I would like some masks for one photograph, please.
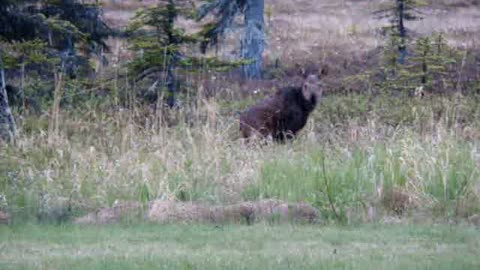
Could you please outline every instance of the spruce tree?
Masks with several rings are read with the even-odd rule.
[[[21,11],[20,6],[24,1],[4,0],[6,1],[0,1],[0,53],[0,141],[4,141],[11,142],[16,134],[16,125],[12,113],[8,99],[6,87],[7,87],[7,81],[5,71],[7,67],[6,61],[8,58],[6,44],[8,41],[32,38],[35,36],[34,26],[37,18],[31,16]],[[24,33],[17,31],[21,25]]]
[[[398,54],[396,50],[396,42],[393,37],[384,49],[384,55],[382,69],[383,78],[382,85],[383,89],[398,90],[410,90],[421,86],[426,90],[441,90],[452,86],[448,79],[449,73],[450,75],[458,57],[456,51],[449,47],[442,33],[434,33],[430,35],[417,38],[413,43],[415,44],[411,49],[410,56],[407,63],[400,65],[397,60]]]
[[[176,27],[175,22],[181,12],[185,12],[185,7],[186,1],[180,1],[169,0],[165,1],[161,1],[157,5],[137,12],[130,25],[129,30],[131,37],[132,48],[140,54],[130,64],[130,69],[138,76],[137,80],[140,80],[148,76],[159,72],[163,75],[160,79],[163,85],[168,91],[166,98],[168,106],[172,107],[175,105],[176,85],[175,71],[181,58],[181,49],[184,44],[192,41],[192,38],[185,34],[183,29]]]
[[[417,39],[413,57],[411,57],[408,69],[410,71],[408,79],[416,84],[420,83],[425,89],[433,90],[438,89],[444,89],[450,87],[447,82],[448,72],[450,68],[456,61],[453,51],[448,45],[442,33],[435,33],[429,36],[422,37]]]
[[[44,14],[51,23],[49,28],[48,39],[52,46],[59,50],[61,59],[64,63],[66,73],[75,78],[79,68],[88,66],[88,59],[91,54],[99,55],[100,53],[109,49],[104,40],[115,33],[108,27],[102,19],[102,9],[98,2],[89,4],[76,0],[46,0],[44,4],[34,11],[39,13]],[[81,52],[77,51],[76,45],[80,45]],[[66,27],[68,22],[70,25]]]
[[[405,63],[408,52],[407,51],[409,35],[408,34],[408,29],[406,26],[406,21],[413,21],[422,19],[419,8],[427,4],[421,0],[389,0],[392,1],[374,13],[378,19],[389,19],[390,25],[385,28],[390,36],[395,37],[391,40],[396,40],[397,44],[396,44],[398,51],[398,62],[403,65]]]
[[[205,57],[197,56],[192,48],[197,44],[202,41],[201,35],[195,34],[190,35],[183,29],[176,24],[178,17],[189,18],[193,11],[193,7],[188,0],[165,0],[150,8],[139,10],[132,20],[128,30],[130,43],[137,55],[129,65],[130,72],[136,75],[136,82],[152,76],[156,82],[155,86],[160,85],[160,89],[165,88],[168,92],[165,94],[167,106],[172,107],[176,105],[177,86],[177,71],[194,72],[199,69],[203,69],[224,70],[230,67],[238,65],[238,63],[221,61],[214,57]],[[152,102],[158,98],[158,92],[148,93]]]
[[[85,4],[81,1],[71,0],[1,0],[0,5],[0,111],[0,136],[5,140],[10,140],[11,136],[15,134],[15,126],[8,101],[6,89],[7,85],[6,70],[20,70],[21,75],[24,79],[26,70],[30,64],[45,60],[61,59],[62,72],[66,71],[72,75],[76,74],[76,68],[80,65],[86,66],[88,54],[95,51],[96,47],[107,47],[103,40],[112,33],[101,19],[100,8],[97,4]],[[75,50],[77,44],[87,49],[80,53]],[[49,74],[53,70],[55,74],[56,68],[49,68]],[[48,48],[48,50],[40,49],[40,47]],[[21,90],[25,87],[22,82]]]

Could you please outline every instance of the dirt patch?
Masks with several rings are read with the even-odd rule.
[[[182,202],[168,201],[158,200],[152,202],[149,210],[147,214],[147,220],[154,221],[162,223],[175,222],[203,222],[208,220],[209,209],[205,206],[196,203],[190,202]]]
[[[154,201],[148,215],[148,220],[161,223],[176,222],[201,222],[224,223],[245,223],[249,224],[260,221],[292,222],[297,222],[314,223],[319,221],[319,211],[310,205],[305,203],[289,203],[277,200],[264,200],[255,202],[245,202],[224,206],[209,206],[188,202],[190,203],[162,201]]]
[[[133,218],[138,218],[142,213],[143,208],[141,203],[137,202],[122,202],[120,203],[115,203],[112,207],[100,209],[99,211],[90,213],[74,220],[74,224],[107,224],[116,223],[125,220]]]
[[[274,222],[288,222],[315,223],[319,221],[319,211],[310,205],[305,203],[289,203],[277,200],[265,200],[253,202],[244,202],[225,206],[211,205],[193,202],[181,202],[173,201],[157,200],[150,203],[149,209],[146,211],[145,220],[160,223],[212,223],[216,224],[227,223],[243,223],[250,224],[261,221]],[[118,222],[130,217],[139,217],[138,214],[142,212],[142,204],[134,202],[120,203],[109,208],[105,208],[76,219],[73,223],[80,224],[109,224]]]

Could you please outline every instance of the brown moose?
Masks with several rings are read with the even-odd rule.
[[[314,109],[321,97],[323,90],[320,84],[319,76],[315,75],[308,75],[301,87],[287,87],[279,90],[273,95],[261,101],[244,112],[240,116],[240,129],[242,137],[246,139],[257,136],[266,138],[271,136],[275,142],[283,142],[287,139],[293,138],[305,125],[310,114]]]

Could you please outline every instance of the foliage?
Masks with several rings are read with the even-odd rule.
[[[3,57],[4,69],[18,69],[23,65],[30,66],[28,65],[45,64],[48,66],[58,63],[58,59],[53,57],[49,58],[48,56],[50,51],[48,47],[47,43],[39,39],[28,41],[14,41],[10,43],[0,43],[0,49],[9,54],[4,54]]]
[[[204,53],[208,47],[218,44],[219,39],[232,25],[237,14],[244,11],[247,4],[247,0],[219,0],[217,1],[210,1],[199,8],[197,15],[197,20],[201,20],[211,13],[215,11],[217,19],[213,22],[205,24],[200,34],[205,38],[201,44],[201,49]]]
[[[79,36],[80,34],[84,35],[85,46],[82,46],[86,53],[93,52],[97,52],[100,48],[105,49],[109,49],[104,40],[113,34],[113,32],[101,18],[102,10],[98,3],[89,4],[72,0],[48,0],[45,4],[39,11],[48,18],[55,18],[70,23],[78,29],[78,33],[72,36]],[[68,44],[66,40],[57,42],[59,43]],[[74,39],[73,43],[76,43]]]
[[[397,31],[400,32],[400,26],[402,20],[411,21],[418,20],[422,19],[421,14],[418,8],[428,5],[428,3],[422,0],[392,0],[387,3],[382,5],[379,10],[375,11],[374,14],[377,18],[382,19],[387,18],[391,24],[388,28],[397,28]]]
[[[428,89],[446,89],[454,86],[447,81],[450,70],[451,72],[458,59],[457,51],[449,47],[443,33],[435,33],[430,36],[422,37],[417,40],[414,51],[415,55],[410,60],[411,63],[409,69],[412,70],[412,79],[418,81]]]
[[[405,24],[408,21],[421,20],[420,12],[417,8],[428,5],[424,1],[418,0],[392,0],[379,10],[373,13],[379,19],[383,19],[387,18],[391,25],[383,28],[389,35],[390,39],[394,44],[397,47],[399,55],[397,59],[400,64],[404,64],[407,55],[408,39],[409,41],[408,29]]]
[[[45,16],[38,14],[30,14],[25,7],[40,1],[19,1],[7,0],[0,3],[0,12],[2,15],[0,19],[0,36],[1,37],[9,41],[14,40],[25,40],[34,39],[38,36],[38,32],[45,24]]]
[[[274,198],[292,201],[307,201],[318,207],[324,217],[343,222],[351,222],[350,211],[357,208],[362,214],[368,205],[380,206],[378,189],[383,188],[383,195],[397,187],[421,202],[422,210],[434,210],[439,217],[463,217],[478,213],[479,187],[478,151],[474,142],[480,138],[477,131],[480,124],[480,109],[478,99],[470,97],[436,97],[421,99],[404,97],[355,95],[343,97],[329,95],[313,115],[313,119],[297,140],[290,145],[247,146],[235,139],[238,133],[234,114],[220,112],[214,101],[202,100],[195,109],[178,111],[178,118],[191,120],[171,128],[162,123],[158,129],[140,125],[138,120],[154,121],[154,115],[148,115],[139,109],[111,111],[96,109],[87,103],[83,110],[69,110],[60,114],[59,138],[52,144],[47,144],[46,132],[48,120],[46,116],[29,117],[20,122],[19,147],[6,147],[0,154],[0,197],[4,197],[9,211],[16,216],[32,218],[51,210],[60,217],[69,209],[87,210],[110,205],[116,200],[140,201],[144,203],[154,198],[169,198],[179,200],[224,203],[246,199]]]
[[[228,30],[233,28],[236,16],[239,14],[244,14],[244,23],[245,33],[241,43],[241,57],[245,62],[243,66],[243,74],[245,78],[251,79],[255,78],[257,79],[261,77],[262,56],[265,44],[264,37],[264,0],[216,0],[209,1],[201,6],[197,13],[197,21],[204,19],[208,14],[213,14],[215,19],[211,22],[205,23],[200,34],[204,38],[200,47],[202,52],[205,53],[208,47],[217,45],[219,40]]]
[[[0,6],[2,13],[0,35],[2,42],[16,42],[15,46],[22,42],[34,42],[36,47],[41,41],[43,47],[48,47],[48,51],[43,50],[43,56],[39,55],[39,50],[35,50],[37,59],[41,57],[45,61],[56,58],[61,59],[63,70],[73,77],[79,72],[79,66],[88,71],[87,60],[90,53],[100,53],[100,48],[107,49],[104,40],[114,32],[102,21],[99,4],[86,4],[71,0],[63,0],[61,1],[8,1]],[[31,58],[31,55],[21,55],[21,49],[16,48],[14,53],[4,47],[3,54],[15,54],[16,60]],[[34,43],[28,43],[22,47],[30,46]],[[80,47],[81,54],[76,51]],[[16,68],[12,65],[9,69]]]
[[[303,152],[297,156],[288,156],[267,162],[261,167],[259,177],[254,183],[245,190],[244,196],[249,199],[273,198],[290,201],[307,201],[317,206],[325,218],[335,219],[339,221],[348,221],[348,212],[355,208],[367,212],[367,206],[371,204],[376,196],[379,188],[383,190],[383,195],[388,196],[389,192],[397,188],[411,190],[411,196],[421,196],[424,204],[421,208],[434,207],[438,209],[443,209],[441,215],[461,216],[464,210],[471,215],[473,210],[478,212],[479,208],[461,209],[460,213],[456,207],[469,195],[471,200],[478,200],[473,193],[472,187],[478,184],[479,171],[467,145],[450,140],[441,143],[435,148],[414,138],[406,137],[389,146],[377,144],[367,150],[353,148],[341,153],[336,153],[335,146],[326,153],[323,149],[311,149],[306,156]]]
[[[0,36],[9,41],[15,41],[40,39],[49,43],[49,45],[59,50],[72,49],[73,44],[83,42],[92,46],[106,46],[103,40],[113,33],[101,19],[100,7],[96,4],[84,4],[77,1],[69,0],[63,0],[61,1],[25,1],[25,4],[19,3],[22,1],[13,1],[9,2],[5,5],[0,6],[3,10],[3,26],[0,31]]]
[[[167,70],[169,66],[174,65],[178,62],[181,52],[181,46],[196,41],[192,36],[187,35],[183,29],[176,27],[175,22],[178,16],[187,11],[184,7],[180,7],[178,2],[171,1],[163,1],[155,6],[145,9],[139,10],[131,22],[128,31],[130,33],[132,49],[140,54],[130,65],[133,72],[139,74],[152,67],[160,68],[163,70]],[[183,3],[187,1],[179,1]]]
[[[193,10],[190,1],[163,1],[156,5],[145,9],[139,10],[131,22],[128,30],[130,38],[131,48],[137,53],[136,57],[128,64],[130,71],[137,76],[137,81],[153,75],[161,74],[161,76],[156,76],[156,81],[161,83],[160,88],[166,88],[170,91],[167,94],[167,104],[173,106],[175,102],[174,97],[177,91],[177,79],[175,74],[180,70],[184,72],[211,71],[223,71],[240,64],[239,63],[222,61],[215,57],[201,57],[196,55],[193,49],[193,45],[201,41],[201,37],[197,34],[188,35],[183,28],[177,26],[176,22],[179,17],[188,18]],[[156,96],[153,100],[157,100]]]
[[[412,49],[410,56],[407,60],[404,65],[399,65],[397,61],[396,43],[397,37],[392,37],[385,47],[383,55],[384,55],[382,68],[383,82],[380,82],[382,88],[393,90],[412,90],[419,86],[424,86],[427,90],[441,91],[453,88],[453,82],[450,76],[455,70],[457,61],[459,60],[459,52],[448,46],[443,33],[434,33],[429,36],[420,37],[415,40],[415,45]]]

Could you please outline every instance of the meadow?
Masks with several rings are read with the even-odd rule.
[[[116,200],[146,202],[156,199],[202,202],[210,204],[223,204],[272,198],[292,202],[307,202],[320,209],[324,219],[340,221],[345,223],[379,219],[383,216],[420,212],[430,218],[440,217],[443,221],[469,218],[478,213],[480,183],[478,134],[479,115],[478,100],[460,95],[423,98],[397,97],[383,97],[351,94],[346,96],[330,95],[324,99],[305,129],[295,141],[282,145],[260,143],[252,145],[244,144],[238,134],[238,120],[229,105],[221,105],[214,100],[205,100],[188,116],[189,122],[182,122],[172,127],[161,121],[146,128],[139,125],[134,115],[119,111],[110,114],[92,111],[85,115],[62,114],[57,134],[53,135],[43,129],[48,119],[23,120],[31,133],[26,132],[19,138],[16,146],[7,148],[2,152],[1,167],[6,173],[2,178],[3,202],[17,219],[66,220],[88,211],[112,205]],[[185,119],[185,111],[171,112],[170,119]],[[377,214],[368,218],[369,209]],[[156,115],[149,118],[154,124]]]
[[[427,1],[429,8],[421,8],[424,19],[407,23],[413,37],[409,47],[413,55],[420,55],[422,36],[441,49],[427,60],[415,57],[406,65],[397,69],[396,61],[387,62],[393,51],[381,29],[386,22],[371,15],[384,1],[265,1],[265,21],[268,44],[264,54],[264,81],[240,82],[234,73],[212,73],[208,70],[178,74],[183,84],[178,96],[179,106],[174,108],[162,106],[162,95],[152,104],[144,94],[159,80],[136,83],[127,66],[133,54],[126,39],[114,37],[107,40],[112,50],[104,55],[111,63],[106,67],[96,66],[95,79],[73,78],[55,79],[55,84],[36,75],[22,77],[26,95],[38,101],[40,112],[26,111],[25,104],[12,106],[18,133],[12,144],[0,143],[0,214],[8,213],[8,220],[0,216],[0,269],[388,269],[480,269],[480,235],[480,65],[478,0]],[[328,74],[321,77],[325,87],[323,98],[296,139],[279,145],[268,139],[247,144],[240,138],[238,117],[242,111],[283,85],[297,83],[299,70],[328,69]],[[238,222],[152,222],[141,212],[109,225],[75,225],[77,218],[124,203],[141,205],[142,212],[158,201],[217,207],[264,201],[307,204],[317,210],[318,217],[313,224],[277,221],[274,217],[249,224]],[[121,28],[127,25],[136,8],[155,2],[104,1],[104,15],[109,25]],[[228,58],[239,37],[233,30],[215,55]],[[422,76],[419,66],[423,63],[433,70],[425,85],[428,90],[419,94],[415,91]],[[192,31],[196,26],[180,19],[179,24]],[[16,78],[8,82],[20,85]]]

